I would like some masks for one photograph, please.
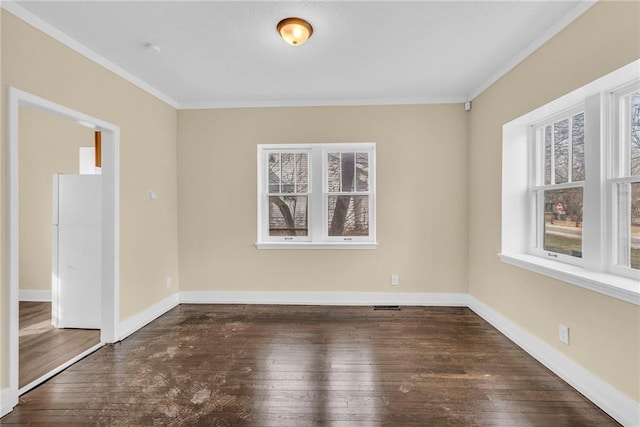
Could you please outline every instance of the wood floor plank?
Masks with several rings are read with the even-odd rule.
[[[100,342],[100,330],[71,329],[56,329],[51,324],[51,302],[30,302],[20,301],[19,306],[19,387],[23,387],[70,360]]]
[[[317,307],[238,305],[181,305],[122,341],[103,348],[22,397],[16,409],[0,421],[4,424],[91,425],[125,425],[296,426],[319,425],[353,426],[372,425],[415,426],[614,426],[616,422],[467,308],[404,307],[399,311],[375,311],[367,307]]]

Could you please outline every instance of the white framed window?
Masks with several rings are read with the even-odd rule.
[[[263,154],[266,164],[263,169],[265,174],[263,188],[264,195],[262,199],[267,206],[265,210],[263,220],[267,225],[268,230],[264,237],[264,241],[309,241],[311,237],[309,228],[310,182],[310,150],[298,149],[273,148],[264,150]]]
[[[611,139],[613,143],[611,149],[612,157],[609,187],[611,194],[611,204],[613,208],[611,213],[612,247],[610,257],[611,269],[614,273],[634,278],[640,278],[640,220],[640,83],[634,83],[611,94],[612,126]]]
[[[352,248],[371,249],[376,247],[375,224],[375,143],[332,143],[328,144],[258,144],[258,241],[256,245],[259,249],[328,248]]]
[[[512,121],[503,126],[502,201],[502,246],[500,256],[502,261],[620,299],[640,305],[640,84],[640,61],[636,61]]]
[[[531,229],[532,253],[545,257],[551,257],[567,263],[582,265],[583,240],[582,236],[585,168],[584,143],[585,145],[584,124],[585,113],[583,104],[531,126],[530,142],[533,152],[531,165],[532,173],[531,200],[532,220]]]

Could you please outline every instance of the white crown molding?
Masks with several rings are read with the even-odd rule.
[[[314,99],[292,100],[253,100],[233,102],[231,101],[220,101],[187,103],[178,103],[176,108],[180,110],[223,109],[256,108],[291,107],[316,107],[357,106],[386,106],[409,105],[454,104],[463,104],[467,99],[464,97],[440,97],[436,98],[424,97],[408,97],[406,98],[400,97],[388,98],[364,99]]]
[[[640,404],[597,377],[580,365],[559,351],[474,297],[469,295],[469,308],[497,329],[504,335],[545,366],[581,393],[613,418],[625,426],[640,426]]]
[[[177,108],[178,103],[174,99],[155,88],[143,80],[130,73],[64,33],[34,14],[28,11],[12,1],[4,0],[0,2],[0,7],[10,13],[47,35],[110,71],[144,91],[173,107]]]
[[[478,96],[488,88],[509,72],[534,52],[555,36],[590,8],[597,3],[597,0],[582,0],[570,10],[560,19],[546,29],[546,31],[520,51],[517,55],[507,62],[474,90],[469,95],[468,100],[472,100]]]
[[[475,89],[468,97],[396,97],[372,99],[338,99],[274,100],[267,101],[263,100],[194,102],[179,102],[95,52],[32,13],[10,0],[0,1],[0,7],[11,13],[20,19],[82,55],[102,66],[115,74],[178,110],[193,109],[223,109],[246,108],[285,107],[346,106],[405,105],[430,104],[442,104],[463,103],[476,97],[510,71],[532,53],[557,34],[578,17],[595,4],[595,0],[582,0],[561,19],[551,26],[540,36]]]
[[[222,291],[181,291],[180,296],[180,303],[201,304],[267,304],[290,305],[333,305],[338,306],[342,305],[355,306],[382,305],[427,306],[467,306],[468,294],[458,293],[385,293],[363,292],[244,292]]]
[[[19,290],[19,301],[38,302],[52,302],[52,290]]]
[[[179,102],[149,84],[140,78],[130,73],[97,53],[12,1],[0,1],[0,7],[4,9],[35,28],[136,86],[178,110],[256,108],[279,107],[349,106],[404,105],[433,104],[449,104],[464,103],[467,99],[463,97],[398,97],[367,99],[314,99],[292,100],[253,100],[241,101]]]

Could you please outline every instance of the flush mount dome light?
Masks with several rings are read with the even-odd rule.
[[[281,36],[288,44],[296,46],[304,44],[313,33],[313,28],[308,22],[303,19],[295,17],[292,17],[281,20],[277,25],[277,30]]]

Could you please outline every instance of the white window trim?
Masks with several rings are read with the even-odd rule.
[[[640,89],[640,78],[638,80],[611,93],[607,100],[608,106],[612,116],[608,130],[611,140],[619,142],[611,148],[609,155],[609,168],[607,196],[614,208],[610,213],[612,219],[609,223],[610,235],[612,240],[608,243],[612,246],[609,262],[611,273],[635,279],[640,281],[640,273],[617,265],[619,253],[624,249],[628,255],[629,241],[626,246],[622,244],[618,227],[622,225],[615,218],[619,218],[620,208],[629,209],[630,205],[622,206],[618,199],[618,184],[625,183],[635,183],[640,182],[640,176],[631,176],[629,168],[629,156],[630,132],[625,132],[625,136],[620,131],[630,124],[620,121],[621,99]]]
[[[640,294],[638,282],[636,280],[605,273],[599,273],[585,270],[580,267],[555,261],[547,260],[534,255],[524,254],[509,254],[502,253],[498,254],[502,262],[519,267],[534,272],[593,291],[624,301],[640,306]]]
[[[348,193],[330,193],[328,189],[328,179],[327,168],[322,163],[322,230],[320,230],[320,235],[329,228],[327,212],[328,210],[328,198],[330,194],[336,194],[367,195],[369,202],[369,217],[371,236],[326,236],[326,243],[368,243],[375,242],[375,227],[371,228],[371,224],[375,224],[375,147],[373,144],[368,144],[364,143],[355,145],[349,144],[329,144],[323,145],[321,160],[325,162],[329,153],[350,153],[359,151],[361,152],[366,151],[369,155],[370,171],[374,172],[369,175],[369,190],[364,192],[355,191]]]
[[[376,238],[376,220],[375,143],[320,143],[316,144],[257,144],[257,206],[258,240],[255,246],[259,249],[376,249],[378,245]],[[369,223],[370,237],[347,237],[342,239],[326,235],[327,224],[326,211],[326,174],[324,163],[328,152],[353,152],[356,151],[366,151],[370,153],[369,163],[370,167],[369,186],[370,184]],[[268,236],[268,221],[266,209],[268,209],[267,192],[267,183],[264,179],[265,165],[264,154],[270,151],[277,151],[308,152],[310,157],[309,172],[309,197],[308,204],[309,226],[309,235],[302,238],[275,238]]]
[[[380,245],[376,242],[309,242],[293,241],[291,242],[258,242],[254,245],[259,249],[341,249],[365,249],[369,250],[376,249]]]
[[[291,193],[292,196],[299,195],[307,196],[307,205],[308,221],[312,223],[313,207],[317,205],[317,199],[311,191],[314,179],[313,172],[316,166],[311,162],[312,156],[312,151],[308,146],[292,145],[287,147],[279,146],[263,146],[263,150],[259,150],[258,157],[258,204],[259,210],[268,205],[268,199],[269,195],[268,188],[269,183],[268,180],[260,181],[265,171],[263,160],[261,156],[267,156],[271,153],[306,153],[309,157],[308,172],[307,193]],[[288,244],[293,243],[310,242],[313,234],[311,229],[307,236],[294,236],[278,237],[268,236],[268,233],[260,234],[261,238],[261,243],[284,243]],[[258,219],[259,223],[259,234],[263,230],[268,230],[268,220],[266,212],[262,211]]]
[[[584,102],[541,120],[529,126],[528,142],[530,158],[528,158],[530,202],[531,211],[530,216],[530,253],[545,258],[553,259],[560,262],[580,266],[584,266],[584,258],[550,251],[543,249],[544,235],[544,224],[542,218],[537,215],[544,212],[544,199],[537,196],[540,191],[574,188],[585,188],[584,181],[572,181],[572,156],[573,142],[571,138],[571,120],[569,124],[569,138],[568,153],[569,157],[567,174],[568,182],[558,184],[554,183],[555,179],[555,170],[554,157],[552,157],[551,168],[551,184],[544,184],[544,176],[540,172],[544,166],[544,147],[538,146],[541,142],[538,133],[545,130],[541,126],[553,125],[558,121],[567,118],[571,119],[580,112],[586,114]]]
[[[500,259],[504,262],[631,303],[640,305],[640,273],[636,278],[636,271],[632,272],[632,277],[623,277],[611,268],[611,260],[605,255],[611,253],[613,232],[610,225],[614,223],[605,204],[611,203],[611,189],[603,188],[609,180],[605,176],[606,171],[611,169],[610,165],[612,153],[603,151],[594,155],[586,150],[595,145],[585,142],[585,166],[590,176],[596,176],[595,185],[585,184],[583,247],[584,267],[569,264],[532,255],[531,198],[532,169],[529,164],[533,155],[528,136],[532,125],[582,103],[585,103],[585,138],[600,137],[600,145],[607,138],[611,138],[611,118],[603,120],[587,120],[588,111],[609,111],[601,108],[611,101],[612,90],[640,78],[640,59],[556,100],[518,118],[503,126],[502,199],[502,237]],[[586,227],[586,223],[597,224],[591,231]]]

